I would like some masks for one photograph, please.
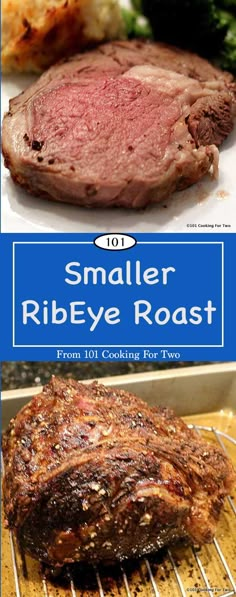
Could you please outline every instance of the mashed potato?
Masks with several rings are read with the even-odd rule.
[[[2,66],[3,72],[18,71],[40,71],[46,68],[57,60],[93,43],[108,39],[122,38],[123,34],[123,23],[118,0],[2,0]]]

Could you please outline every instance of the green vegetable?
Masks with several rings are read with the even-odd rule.
[[[136,14],[134,11],[123,8],[122,9],[122,14],[125,25],[125,29],[127,37],[129,38],[133,34],[136,20]]]
[[[151,37],[153,32],[154,38],[182,47],[188,48],[206,56],[216,57],[219,65],[223,68],[232,72],[236,75],[236,0],[131,0],[134,10],[123,10],[124,17],[128,37]],[[139,19],[142,11],[149,20],[151,26]]]
[[[139,37],[152,38],[152,31],[150,26],[147,20],[134,10],[131,10],[123,8],[122,10],[123,18],[125,25],[126,34],[128,38]]]
[[[132,0],[132,5],[136,12],[141,13],[142,13],[142,0]]]
[[[219,10],[218,13],[219,18],[222,24],[227,26],[227,30],[234,25],[235,25],[236,20],[233,14],[230,12],[223,10]]]
[[[203,55],[214,55],[221,47],[227,31],[227,24],[222,21],[216,6],[214,0],[142,0],[142,8],[145,15],[149,20],[153,30],[154,36],[157,40],[161,40],[194,50]]]
[[[236,18],[230,13],[222,12],[222,19],[224,18],[227,22],[229,27],[227,34],[224,41],[223,48],[220,55],[219,62],[220,66],[224,69],[231,71],[232,73],[236,75]]]
[[[139,37],[152,38],[152,31],[151,27],[149,23],[146,19],[138,17],[135,24],[134,33],[134,37]]]

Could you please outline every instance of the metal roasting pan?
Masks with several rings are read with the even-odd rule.
[[[180,596],[193,597],[197,595],[213,597],[230,597],[236,594],[236,490],[226,501],[217,530],[217,534],[213,544],[199,548],[176,546],[135,562],[129,562],[110,568],[88,568],[77,566],[67,567],[61,580],[50,581],[43,568],[35,561],[26,556],[27,579],[23,574],[21,558],[11,534],[3,528],[2,537],[2,597],[176,597]],[[236,363],[228,363],[158,372],[145,373],[101,379],[102,383],[125,389],[135,393],[152,405],[161,404],[174,408],[177,414],[184,417],[188,424],[195,426],[206,439],[218,443],[229,455],[236,466]],[[2,417],[3,429],[22,406],[42,388],[27,388],[27,389],[2,392]]]

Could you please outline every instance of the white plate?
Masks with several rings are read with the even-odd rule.
[[[2,232],[108,232],[112,231],[127,232],[236,232],[236,126],[234,131],[223,145],[220,152],[220,174],[217,182],[205,177],[201,182],[182,192],[176,193],[167,201],[161,204],[151,206],[144,210],[136,211],[120,209],[87,209],[48,201],[30,196],[12,182],[9,171],[3,166],[2,171],[2,205],[1,216]],[[17,94],[33,81],[36,77],[14,75],[3,78],[2,91],[2,108],[3,112],[7,111],[9,99]]]

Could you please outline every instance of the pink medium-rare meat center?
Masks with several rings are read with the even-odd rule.
[[[121,77],[115,78],[103,78],[95,83],[83,86],[73,83],[61,86],[35,98],[33,105],[33,137],[43,143],[41,155],[45,159],[54,159],[55,167],[67,158],[84,179],[106,179],[108,174],[115,180],[127,179],[137,171],[142,170],[142,176],[148,171],[148,177],[156,175],[170,143],[171,134],[175,124],[181,116],[181,104],[177,95],[176,99],[164,89],[158,89],[135,78]],[[172,159],[170,154],[166,168]]]
[[[17,97],[10,101],[9,112],[5,115],[3,125],[3,156],[14,181],[33,195],[47,199],[89,207],[101,207],[120,206],[128,208],[138,208],[167,199],[172,193],[186,188],[198,181],[209,171],[216,176],[218,171],[218,148],[233,128],[233,115],[235,108],[235,86],[232,76],[217,69],[197,56],[157,43],[134,41],[108,43],[93,50],[75,56],[68,61],[54,66],[41,76],[39,80]]]

